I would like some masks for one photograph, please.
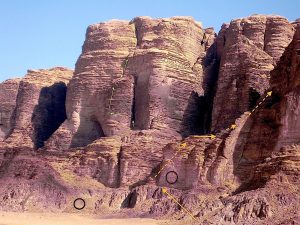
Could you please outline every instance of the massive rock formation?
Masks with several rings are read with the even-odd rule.
[[[300,22],[295,23],[297,30],[294,39],[290,46],[288,47],[277,68],[273,71],[272,76],[272,89],[275,91],[279,98],[282,98],[282,102],[284,102],[281,107],[281,118],[280,123],[281,125],[278,139],[277,148],[278,150],[281,146],[295,143],[299,143],[300,134],[299,131],[300,123],[299,119],[300,85],[300,79],[299,75],[300,71],[300,62],[299,64],[300,56]]]
[[[198,95],[204,95],[203,82],[205,75],[209,73],[213,59],[213,55],[209,50],[216,36],[212,29],[203,30],[200,24],[190,18],[176,17],[169,19],[153,19],[146,17],[138,17],[129,23],[125,21],[114,21],[92,25],[88,28],[82,54],[77,61],[74,75],[69,85],[66,103],[67,119],[49,140],[45,149],[60,151],[72,147],[80,147],[85,146],[102,137],[120,136],[123,140],[122,151],[120,155],[120,185],[129,185],[146,179],[160,162],[162,155],[162,146],[185,135],[196,132],[198,119],[200,110],[197,104],[199,100]],[[209,53],[208,60],[204,57]],[[122,38],[118,35],[122,32]]]
[[[293,41],[291,43],[286,49],[277,66],[271,73],[271,78],[270,87],[273,92],[271,97],[266,103],[265,107],[256,114],[249,123],[252,123],[247,140],[244,141],[244,148],[240,150],[243,152],[244,164],[253,164],[255,165],[266,158],[271,156],[274,151],[278,151],[281,147],[292,144],[299,144],[299,120],[297,115],[299,110],[299,83],[298,79],[299,73],[299,58],[297,49],[299,48],[299,25],[296,24],[296,30]],[[246,165],[247,171],[243,170],[239,172],[245,177],[250,168]]]
[[[114,21],[92,25],[88,28],[82,53],[77,62],[74,76],[69,85],[67,100],[67,115],[68,119],[49,142],[49,146],[54,147],[64,148],[85,146],[99,137],[117,135],[124,136],[129,135],[130,130],[145,130],[149,129],[164,130],[169,133],[173,132],[188,134],[193,125],[190,120],[197,116],[194,104],[198,94],[202,94],[203,67],[202,62],[205,55],[205,48],[207,41],[201,44],[205,32],[200,25],[190,18],[178,17],[167,19],[153,19],[145,17],[135,19],[129,23],[125,21]],[[209,31],[210,42],[214,40],[214,32]],[[56,140],[56,136],[64,135],[64,140]]]
[[[62,68],[46,70],[31,71],[20,81],[9,81],[1,84],[0,99],[5,99],[5,103],[0,103],[0,109],[5,108],[9,114],[1,128],[5,139],[0,145],[0,196],[3,200],[0,204],[2,210],[47,210],[73,212],[72,203],[78,196],[86,199],[86,212],[121,215],[125,212],[134,216],[145,216],[186,219],[190,216],[162,191],[163,186],[197,219],[186,224],[291,224],[298,221],[299,195],[299,134],[300,55],[300,27],[298,22],[290,23],[283,17],[255,15],[247,18],[234,20],[229,24],[224,24],[217,36],[212,28],[203,29],[201,24],[188,17],[175,17],[168,19],[152,19],[148,17],[138,17],[129,22],[115,20],[89,26],[82,52],[76,64],[75,72]],[[5,98],[6,90],[11,90],[11,99]]]
[[[180,150],[180,145],[174,148],[166,147],[164,161],[167,162],[178,150],[181,153],[176,155],[174,166],[169,166],[162,174],[159,184],[169,186],[165,178],[169,171],[175,171],[178,175],[178,182],[172,186],[183,189],[197,187],[202,184],[225,185],[236,186],[248,181],[249,177],[254,166],[270,155],[274,148],[271,143],[278,139],[270,133],[276,133],[275,129],[276,123],[267,124],[273,116],[270,110],[264,109],[256,114],[257,108],[266,98],[269,105],[275,100],[277,94],[273,92],[273,100],[269,99],[265,92],[269,87],[270,72],[276,65],[281,55],[292,40],[295,28],[284,18],[276,16],[253,16],[243,19],[234,20],[228,25],[223,25],[221,30],[216,40],[217,44],[217,57],[220,61],[217,89],[212,112],[212,130],[217,131],[215,140],[202,140],[197,138],[184,140],[188,147]]]
[[[300,173],[299,154],[300,149],[298,144],[300,140],[299,135],[299,121],[298,117],[299,105],[299,77],[300,73],[299,40],[300,28],[299,23],[292,24],[296,29],[293,40],[285,50],[274,70],[270,72],[271,79],[270,83],[271,97],[266,92],[257,102],[254,111],[244,113],[241,117],[233,122],[235,126],[217,133],[213,140],[203,140],[196,136],[192,136],[177,144],[168,145],[164,150],[164,161],[166,165],[171,158],[174,163],[166,167],[159,180],[160,185],[183,190],[189,189],[198,190],[203,193],[209,188],[220,190],[219,195],[224,196],[221,192],[230,193],[232,189],[236,195],[232,197],[225,197],[219,210],[217,205],[213,211],[215,216],[211,216],[210,212],[204,213],[204,218],[214,224],[229,224],[233,223],[242,224],[242,220],[248,219],[248,224],[258,224],[257,218],[264,219],[266,224],[279,224],[284,221],[284,224],[291,224],[299,222],[299,215],[296,208],[291,206],[299,200],[299,177]],[[178,179],[176,183],[169,184],[167,174],[172,171],[176,172]],[[272,212],[277,211],[279,205],[285,206],[275,216]],[[210,195],[212,199],[216,195],[211,191]],[[195,216],[198,210],[193,209]],[[283,205],[285,200],[288,205]]]
[[[277,16],[262,16],[252,16],[247,18],[234,20],[227,26],[223,26],[220,32],[218,45],[220,49],[218,53],[221,60],[216,97],[215,95],[212,117],[212,130],[217,130],[227,128],[231,124],[242,114],[246,111],[253,109],[257,101],[263,94],[265,90],[269,88],[269,82],[270,72],[275,66],[285,49],[291,41],[294,33],[293,25],[288,22],[285,18]]]
[[[46,70],[28,70],[28,74],[20,81],[16,103],[16,108],[14,114],[14,118],[12,122],[11,132],[5,141],[14,145],[38,148],[43,146],[43,142],[46,141],[65,119],[65,106],[66,85],[72,76],[73,72],[64,68],[59,67]]]

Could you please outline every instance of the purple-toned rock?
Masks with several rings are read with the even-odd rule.
[[[16,105],[16,101],[19,85],[20,79],[10,79],[0,83],[0,141],[4,140],[11,130],[14,118],[14,112]]]

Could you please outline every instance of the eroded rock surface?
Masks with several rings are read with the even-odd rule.
[[[82,52],[76,64],[75,72],[62,68],[46,70],[31,71],[20,81],[9,81],[1,84],[0,98],[5,100],[0,106],[13,116],[4,120],[4,141],[0,143],[0,209],[20,211],[38,210],[74,212],[72,205],[74,199],[81,197],[86,200],[86,212],[110,216],[144,216],[179,219],[171,224],[292,224],[299,221],[299,161],[300,124],[299,115],[299,93],[300,35],[299,21],[292,23],[279,16],[254,15],[223,25],[218,35],[210,28],[204,29],[201,24],[188,17],[175,17],[167,19],[154,19],[147,17],[138,17],[129,22],[116,20],[89,26]],[[187,210],[183,210],[161,187],[167,187],[167,191]],[[11,91],[11,100],[4,97],[2,89]]]
[[[115,21],[93,25],[88,28],[82,54],[77,62],[74,76],[69,85],[67,100],[67,120],[48,144],[52,147],[56,145],[62,148],[85,146],[100,137],[116,135],[125,136],[129,134],[131,130],[144,130],[151,129],[182,133],[191,132],[194,125],[190,121],[197,116],[197,109],[195,105],[197,94],[203,95],[202,81],[204,76],[204,68],[203,61],[206,50],[214,39],[214,30],[203,30],[201,26],[192,19],[183,17],[176,17],[169,19],[153,19],[146,17],[138,17],[129,23],[125,21]],[[56,140],[55,137],[60,134],[66,137],[62,140]],[[209,36],[207,40],[203,38],[205,33]],[[121,31],[122,37],[118,36]]]
[[[9,79],[11,80],[7,80],[0,84],[0,141],[1,141],[6,138],[7,134],[8,135],[11,130],[14,118],[14,112],[16,105],[16,101],[19,85],[20,79]]]
[[[220,39],[218,43],[221,49],[219,53],[221,58],[220,68],[216,95],[214,101],[214,106],[212,116],[212,130],[217,130],[226,128],[238,118],[242,114],[246,111],[253,109],[259,99],[269,87],[269,77],[271,72],[286,48],[292,40],[294,33],[294,27],[285,18],[277,16],[263,16],[259,15],[246,18],[234,20],[227,26],[223,26],[220,32]]]
[[[42,147],[44,143],[65,119],[65,104],[66,86],[73,74],[71,70],[59,67],[46,70],[29,70],[25,77],[20,81],[19,86],[18,95],[16,101],[16,108],[14,116],[15,117],[12,126],[12,130],[5,142],[20,146],[19,145],[37,148]]]

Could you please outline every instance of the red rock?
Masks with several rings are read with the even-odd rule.
[[[222,51],[221,61],[216,95],[214,101],[214,107],[212,115],[212,130],[217,130],[226,128],[232,124],[243,112],[248,111],[253,108],[258,97],[263,95],[265,91],[269,88],[269,80],[270,72],[274,67],[287,46],[291,42],[294,32],[293,26],[284,18],[277,16],[262,16],[258,15],[242,19],[233,20],[227,28],[223,27],[220,33],[220,37],[218,42],[219,46],[219,56]],[[224,38],[225,42],[221,43]]]
[[[11,80],[7,80],[0,84],[0,141],[1,141],[6,138],[6,134],[7,136],[11,130],[14,119],[14,115],[13,115],[15,108],[16,104],[16,100],[19,86],[20,79],[9,79]]]
[[[28,70],[28,74],[20,81],[19,86],[18,95],[16,101],[16,108],[14,122],[12,126],[12,131],[5,141],[14,145],[21,146],[36,147],[41,147],[43,143],[54,131],[65,118],[64,99],[66,91],[66,85],[68,81],[72,76],[73,72],[64,68],[59,67],[46,70]]]
[[[0,129],[10,135],[0,145],[0,206],[1,210],[47,210],[72,212],[70,204],[75,197],[85,196],[88,202],[86,212],[122,216],[127,215],[182,219],[188,220],[191,215],[198,219],[199,224],[284,224],[298,220],[296,216],[299,206],[299,126],[299,59],[299,21],[292,23],[281,17],[257,15],[235,20],[223,26],[217,37],[212,28],[203,29],[201,25],[188,17],[176,17],[168,19],[152,19],[148,17],[139,17],[130,21],[112,21],[89,26],[82,52],[76,64],[75,72],[61,68],[47,70],[29,71],[26,77],[20,81],[19,89],[15,91],[10,88],[19,86],[16,81],[1,84],[0,107],[12,115]],[[191,213],[181,209],[170,195]],[[11,99],[5,97],[6,90],[11,91]],[[265,98],[267,90],[272,90],[272,95]],[[68,87],[66,101],[65,94],[67,83]],[[209,133],[214,130],[214,137]]]

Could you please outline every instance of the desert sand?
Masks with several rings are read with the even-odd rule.
[[[4,212],[0,212],[0,225],[130,225],[134,224],[135,225],[156,225],[167,224],[162,221],[158,221],[153,219],[143,219],[139,218],[127,219],[96,219],[91,216],[87,215],[83,215],[64,213],[57,214],[51,213],[26,213]]]

